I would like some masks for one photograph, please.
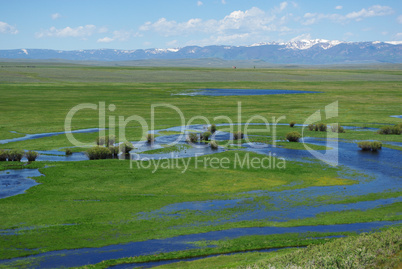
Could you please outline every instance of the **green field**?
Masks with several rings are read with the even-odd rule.
[[[40,184],[27,190],[25,194],[0,199],[0,230],[30,227],[13,235],[0,235],[0,259],[7,259],[58,250],[102,246],[242,227],[322,225],[362,222],[402,220],[400,202],[380,206],[366,210],[346,210],[339,212],[323,212],[314,217],[290,219],[286,221],[251,220],[218,222],[258,205],[273,208],[269,197],[255,195],[253,191],[303,190],[312,187],[336,186],[343,190],[358,183],[361,178],[372,179],[362,171],[350,171],[342,166],[332,167],[319,162],[286,161],[286,168],[266,170],[231,166],[227,169],[197,166],[197,159],[188,158],[188,169],[174,169],[156,170],[152,161],[145,170],[129,160],[106,160],[71,162],[36,162],[31,164],[11,162],[0,162],[0,171],[9,169],[38,168],[44,177],[34,178]],[[256,114],[272,123],[283,116],[279,123],[289,124],[290,120],[302,125],[311,114],[338,100],[339,110],[336,122],[343,126],[378,127],[400,123],[401,119],[389,116],[402,114],[402,70],[318,69],[250,69],[103,67],[37,63],[35,68],[22,68],[24,64],[0,63],[0,140],[14,138],[29,134],[64,131],[65,118],[70,109],[80,104],[115,105],[115,111],[106,110],[106,128],[115,129],[118,142],[145,140],[145,133],[137,121],[132,121],[124,127],[119,122],[119,116],[124,120],[133,115],[143,118],[151,131],[151,105],[169,104],[177,107],[184,115],[186,125],[192,117],[203,116],[211,123],[245,122]],[[142,261],[189,257],[275,247],[298,246],[324,243],[333,239],[311,240],[292,234],[273,237],[255,236],[217,242],[218,249],[202,248],[196,251],[186,251],[162,254],[157,257],[138,257],[130,261]],[[266,95],[260,96],[227,96],[221,97],[176,95],[190,90],[204,88],[272,89],[316,91],[312,94]],[[358,196],[329,197],[325,195],[289,202],[291,206],[321,204],[344,204],[400,197],[401,185],[389,187],[389,191]],[[179,217],[167,214],[160,217],[154,212],[169,205],[190,202],[231,200],[249,199],[248,207],[228,207],[216,212],[189,210],[178,210]],[[274,257],[273,264],[283,262],[273,253],[247,253],[230,256],[210,258],[204,262],[212,267],[231,267],[266,264]],[[55,150],[73,146],[64,134],[44,138],[0,144],[0,149]],[[347,130],[338,137],[352,143],[358,140],[376,140],[384,142],[402,142],[402,135],[381,135],[376,132]],[[179,114],[170,107],[157,107],[155,115],[155,131],[181,125]],[[98,110],[84,109],[76,113],[72,121],[73,130],[99,127],[99,114]],[[304,151],[302,144],[283,142],[287,133],[294,130],[302,132],[302,127],[276,126],[277,146],[296,151]],[[200,163],[213,157],[219,160],[227,159],[231,164],[247,153],[234,146],[230,146],[228,151],[199,157]],[[259,127],[249,126],[250,141],[272,144],[272,131],[258,132]],[[93,145],[98,133],[85,133],[73,135],[80,141]],[[185,145],[168,148],[145,151],[149,154],[174,152],[191,148]],[[202,260],[179,265],[185,268],[201,268]],[[305,130],[305,136],[324,138],[326,133]],[[28,261],[7,266],[24,267],[36,261]],[[278,252],[280,256],[293,254],[294,248]],[[384,145],[386,149],[401,150],[399,145]],[[311,145],[314,150],[326,150],[325,146]],[[261,158],[265,156],[251,151],[250,157]],[[159,135],[174,135],[180,132],[166,131]],[[204,120],[198,119],[191,124],[206,124]],[[124,128],[126,139],[118,139]],[[335,121],[323,118],[322,122],[330,124]],[[128,262],[122,259],[109,264]],[[237,113],[241,101],[241,118]],[[227,120],[214,118],[225,115]],[[143,214],[151,217],[142,219]],[[349,235],[353,233],[335,233]]]

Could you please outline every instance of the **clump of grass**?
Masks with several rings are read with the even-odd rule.
[[[133,148],[134,150],[134,146],[132,145],[133,144],[127,141],[126,141],[120,145],[120,149],[122,152],[123,153],[127,155]]]
[[[73,151],[71,150],[73,149],[67,148],[65,150],[65,155],[68,156],[72,155]]]
[[[195,143],[198,142],[198,137],[196,133],[190,133],[187,138],[187,140],[186,138],[187,142],[191,143]]]
[[[210,145],[211,149],[215,150],[218,149],[218,143],[217,145],[216,140],[215,142],[214,140],[210,142]]]
[[[314,131],[315,127],[315,125],[314,124],[310,124],[309,123],[308,128],[310,131]]]
[[[99,136],[101,137],[97,137],[95,141],[98,146],[103,146],[105,143],[105,137],[103,136]]]
[[[96,146],[87,150],[86,153],[90,160],[105,159],[110,158],[112,154],[111,153],[110,149],[105,147]]]
[[[213,124],[208,128],[209,132],[213,133],[212,134],[216,132],[217,128],[216,130],[216,126],[217,125]]]
[[[290,142],[299,142],[300,137],[301,139],[301,135],[300,133],[296,131],[293,131],[286,134],[286,140],[288,140]]]
[[[323,123],[319,123],[318,126],[319,131],[323,132],[327,131],[327,125]]]
[[[114,145],[116,138],[116,136],[114,135],[108,135],[110,136],[106,136],[104,137],[105,143],[105,145],[108,147]]]
[[[295,121],[291,121],[289,124],[289,126],[293,128],[296,123]]]
[[[244,134],[240,131],[233,133],[233,140],[240,140],[244,138]]]
[[[27,158],[28,162],[32,162],[36,160],[36,159],[39,155],[38,152],[33,151],[29,151],[25,153],[25,157]]]
[[[382,143],[377,141],[369,142],[371,141],[363,141],[358,143],[358,147],[362,149],[364,151],[376,151],[382,148]]]
[[[1,149],[0,150],[0,161],[7,161],[8,155],[8,151]]]
[[[208,141],[210,136],[212,135],[211,132],[207,131],[201,134],[200,135],[200,140]]]
[[[332,132],[341,133],[345,133],[345,131],[343,127],[337,124],[333,124],[335,125],[331,125],[331,130]]]
[[[155,139],[154,135],[152,134],[147,134],[147,142],[149,143],[153,143]]]
[[[380,134],[387,135],[391,134],[400,135],[402,132],[402,123],[400,123],[393,126],[387,126],[381,127],[379,131],[377,132]]]
[[[24,155],[24,151],[22,150],[9,150],[7,155],[8,161],[17,161],[20,162]]]
[[[110,146],[109,149],[111,153],[111,154],[113,157],[117,157],[119,153],[119,147],[117,146]]]

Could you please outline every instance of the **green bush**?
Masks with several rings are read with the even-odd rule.
[[[291,121],[289,124],[289,126],[293,128],[296,123],[295,121]]]
[[[155,139],[153,134],[147,134],[147,142],[149,143],[153,143]]]
[[[191,133],[188,135],[187,142],[192,143],[196,143],[198,141],[198,137],[196,133]]]
[[[133,149],[134,149],[134,146],[132,145],[133,144],[127,141],[123,142],[125,143],[120,144],[120,149],[122,153],[127,154]]]
[[[71,150],[73,149],[67,148],[65,150],[65,155],[67,156],[72,155],[73,151]]]
[[[362,149],[364,151],[376,151],[382,148],[382,143],[377,141],[369,142],[371,141],[363,141],[358,143],[358,147]]]
[[[210,136],[212,135],[211,132],[207,131],[205,132],[200,135],[200,140],[208,141]]]
[[[113,157],[117,157],[119,153],[119,147],[117,146],[110,146],[109,149],[111,153],[111,154]]]
[[[332,132],[341,133],[345,133],[345,131],[343,127],[337,124],[333,124],[335,125],[331,125],[331,130]]]
[[[28,162],[32,162],[36,160],[36,158],[40,155],[37,152],[33,151],[29,151],[25,153],[25,157],[27,158]]]
[[[212,134],[216,132],[217,128],[216,130],[216,125],[214,124],[212,124],[208,129]]]
[[[97,137],[95,142],[97,142],[95,143],[99,146],[103,146],[105,143],[105,137],[103,136],[99,136],[101,137]]]
[[[104,137],[105,145],[106,146],[108,147],[114,145],[114,144],[116,140],[116,136],[114,135],[108,135],[110,136],[106,136]]]
[[[233,140],[239,140],[244,138],[244,134],[240,131],[233,133]]]
[[[382,134],[386,135],[391,134],[400,135],[402,132],[402,123],[400,123],[393,126],[387,126],[381,127],[379,131],[377,132],[380,134]]]
[[[1,149],[0,150],[0,161],[7,161],[8,155],[8,151]]]
[[[211,149],[215,149],[214,150],[218,149],[218,143],[217,145],[216,141],[211,141],[210,143]]]
[[[7,158],[8,156],[8,161],[17,161],[20,162],[24,155],[24,151],[22,150],[10,150],[9,152],[8,150]]]
[[[96,146],[87,150],[86,153],[90,160],[105,159],[110,158],[112,154],[109,148],[97,146]]]
[[[309,123],[308,128],[310,131],[314,131],[315,127],[315,125],[314,124],[310,124]]]
[[[327,131],[327,125],[323,123],[319,123],[318,126],[319,131],[323,132]]]
[[[300,133],[296,131],[293,131],[286,134],[286,139],[290,142],[298,142],[301,137],[301,134]]]

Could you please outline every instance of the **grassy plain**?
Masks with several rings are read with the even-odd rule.
[[[106,128],[110,123],[109,119],[137,115],[145,119],[150,128],[151,104],[172,104],[182,111],[187,123],[192,117],[202,115],[214,123],[229,123],[224,120],[214,120],[216,116],[226,115],[234,122],[245,122],[253,116],[260,115],[272,122],[282,116],[286,117],[280,123],[303,123],[307,117],[335,101],[339,102],[338,124],[374,127],[402,121],[389,115],[402,115],[402,71],[396,70],[245,69],[106,67],[94,67],[75,65],[53,65],[39,64],[34,68],[22,68],[7,64],[0,68],[0,140],[16,137],[26,134],[63,131],[65,118],[71,108],[82,103],[116,105],[116,110],[106,112]],[[129,161],[101,160],[67,163],[37,163],[26,165],[11,163],[0,163],[0,170],[38,167],[45,176],[34,179],[43,184],[33,187],[24,194],[0,200],[0,229],[33,228],[10,235],[1,235],[0,259],[16,257],[55,250],[98,246],[238,227],[315,225],[385,220],[400,220],[400,203],[393,204],[364,211],[346,211],[321,214],[314,218],[298,219],[285,222],[259,221],[230,222],[216,226],[191,224],[204,223],[225,217],[230,211],[223,211],[216,215],[189,211],[180,212],[181,218],[138,219],[142,212],[150,212],[171,204],[192,201],[235,199],[244,196],[244,192],[256,190],[279,190],[323,186],[355,184],[354,180],[340,178],[339,172],[343,168],[332,168],[318,163],[308,164],[286,161],[286,169],[275,169],[267,173],[262,169],[251,170],[242,168],[216,169],[211,167],[195,169],[195,160],[191,160],[189,168],[184,174],[180,168],[153,172],[154,165],[145,170],[137,168],[135,162],[131,170]],[[200,88],[232,88],[306,90],[319,92],[314,94],[293,94],[285,95],[213,97],[174,95],[188,90]],[[30,150],[46,150],[72,146],[64,135],[4,144],[0,148],[18,148]],[[85,109],[76,113],[72,122],[73,130],[99,127],[98,110]],[[156,108],[155,130],[181,125],[180,116],[172,108]],[[402,142],[400,135],[382,135],[365,131],[358,132],[346,131],[340,138],[356,140],[374,140]],[[146,139],[137,121],[133,121],[126,127],[126,138],[131,141]],[[384,193],[374,197],[344,197],[347,202],[399,196],[399,193]],[[273,246],[263,243],[247,247],[250,239],[242,238],[245,247],[231,247],[233,251]],[[277,134],[279,139],[292,130],[302,131],[300,127],[277,126]],[[213,155],[220,159],[227,158],[233,162],[238,151],[229,151]],[[80,141],[93,142],[97,133],[73,135]],[[242,258],[259,259],[260,254],[243,254]],[[279,246],[285,246],[284,241],[293,239],[289,235],[277,241]],[[324,133],[305,131],[308,136],[323,137]],[[260,133],[251,128],[250,134],[270,136],[270,132]],[[241,100],[241,118],[238,117],[238,104]],[[116,125],[116,134],[123,130]],[[284,147],[289,143],[278,142]],[[333,119],[323,121],[331,124]],[[192,123],[206,123],[199,120]]]

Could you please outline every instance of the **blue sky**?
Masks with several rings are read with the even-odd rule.
[[[331,0],[315,1],[225,0],[181,0],[159,1],[151,0],[143,1],[116,0],[112,1],[94,0],[0,0],[0,49],[8,49],[35,48],[65,50],[108,48],[121,49],[169,48],[182,47],[189,45],[249,45],[262,42],[282,42],[301,39],[322,39],[346,41],[402,41],[402,0]]]

